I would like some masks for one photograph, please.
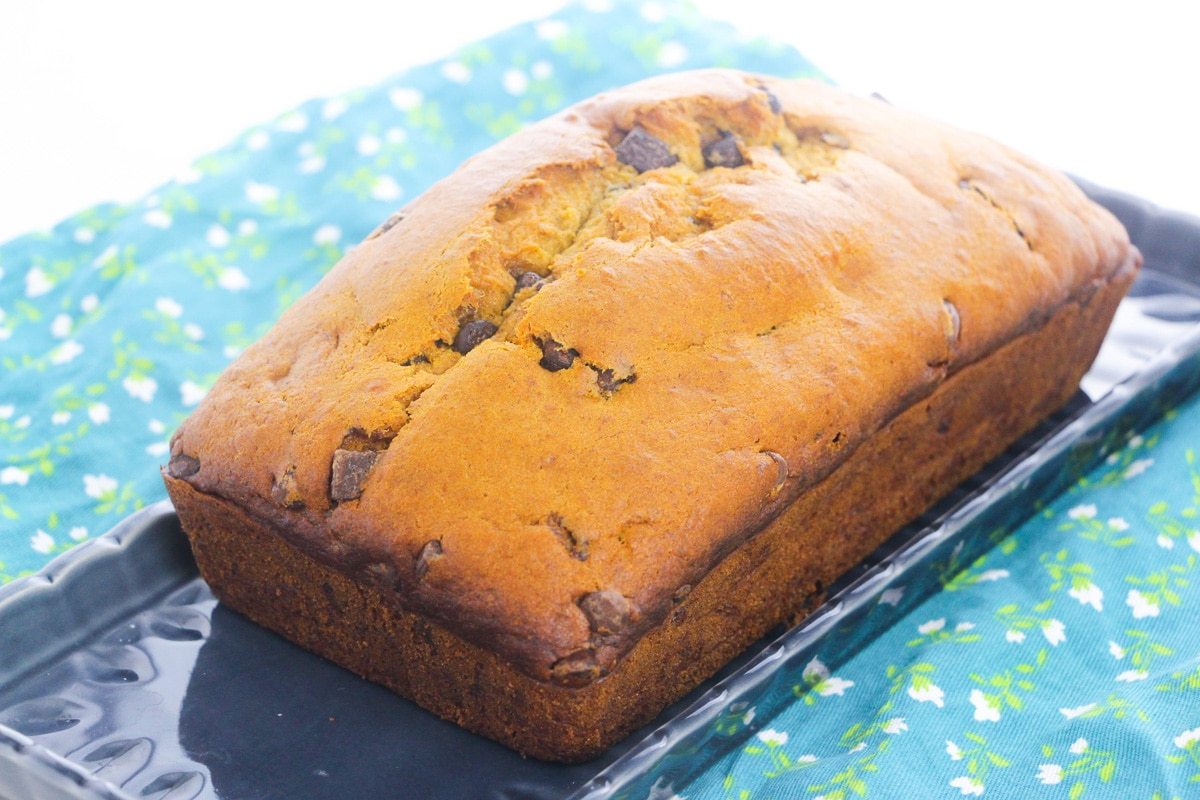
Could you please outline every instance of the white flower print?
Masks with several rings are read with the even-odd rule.
[[[826,696],[834,695],[842,696],[846,690],[854,686],[854,682],[842,679],[835,676],[831,676],[819,684],[816,688],[819,695]]]
[[[1124,531],[1129,529],[1129,524],[1123,517],[1116,517],[1108,519],[1107,523],[1110,529],[1117,531]]]
[[[71,528],[68,535],[73,541],[81,541],[87,538],[88,534],[88,528],[81,526],[76,526]]]
[[[53,350],[50,355],[50,361],[52,364],[59,365],[67,363],[71,361],[79,355],[83,353],[84,349],[78,342],[68,339],[61,345]]]
[[[1145,680],[1149,675],[1148,671],[1135,669],[1125,671],[1116,677],[1116,681],[1127,682],[1133,682],[1143,680]]]
[[[122,385],[131,397],[148,403],[152,401],[157,389],[157,383],[152,377],[146,376],[141,376],[137,377],[131,376],[123,380]]]
[[[924,683],[919,689],[915,685],[908,688],[907,693],[910,697],[919,702],[932,702],[935,706],[940,708],[944,706],[944,691],[936,685],[931,683]]]
[[[83,480],[85,487],[85,494],[92,498],[99,499],[107,493],[115,491],[118,485],[116,480],[104,474],[95,475],[85,474]]]
[[[371,197],[377,200],[384,201],[392,201],[398,199],[403,194],[403,190],[395,180],[395,179],[388,175],[384,175],[377,178],[374,182],[370,191]]]
[[[73,322],[69,315],[60,313],[54,319],[51,324],[50,329],[51,334],[54,338],[63,339],[70,335]]]
[[[1001,717],[999,708],[992,705],[991,701],[979,689],[975,689],[970,692],[969,701],[975,708],[974,719],[978,721],[999,721]]]
[[[783,731],[778,731],[768,728],[757,733],[757,738],[769,746],[782,746],[788,742],[788,734]]]
[[[246,182],[244,187],[245,195],[251,202],[260,204],[277,200],[279,196],[279,189],[273,186],[256,182],[251,180]]]
[[[983,794],[985,788],[983,784],[968,776],[961,776],[950,781],[951,786],[959,789],[963,795],[974,795],[979,796]]]
[[[324,224],[317,228],[313,235],[313,242],[318,245],[327,244],[336,244],[341,238],[342,232],[339,226],[331,224]]]
[[[1068,719],[1073,719],[1086,714],[1096,708],[1097,703],[1091,703],[1085,705],[1073,708],[1060,708],[1060,713]]]
[[[1024,632],[1018,630],[1010,629],[1006,631],[1005,637],[1007,642],[1019,643],[1023,642],[1025,638]]]
[[[458,61],[447,61],[442,66],[440,70],[441,74],[447,79],[455,83],[464,84],[470,81],[473,75],[472,70],[466,65]]]
[[[945,618],[940,618],[938,619],[930,620],[918,626],[918,630],[921,634],[926,635],[941,630],[945,627]]]
[[[5,405],[0,405],[0,420],[10,419],[15,412],[15,407],[11,404],[7,404]]]
[[[267,131],[262,130],[258,130],[251,133],[246,140],[246,146],[249,150],[256,151],[261,150],[267,147],[270,141],[270,137]]]
[[[1193,530],[1188,533],[1186,539],[1188,544],[1195,552],[1200,552],[1200,530]]]
[[[1087,740],[1081,737],[1074,742],[1069,748],[1070,752],[1077,755],[1085,752],[1088,748],[1088,744]]]
[[[658,65],[665,68],[672,68],[677,67],[687,59],[689,54],[685,46],[681,43],[674,40],[663,43],[660,49],[657,58]]]
[[[30,543],[31,548],[37,552],[44,554],[51,553],[55,545],[54,538],[44,531],[39,528],[31,538]]]
[[[168,297],[159,297],[155,303],[155,310],[164,315],[171,318],[178,318],[182,315],[183,309],[182,305],[173,299]]]
[[[1179,748],[1186,749],[1192,744],[1200,740],[1200,727],[1183,731],[1180,735],[1174,738],[1174,744]]]
[[[1044,784],[1059,784],[1063,776],[1063,771],[1061,766],[1057,764],[1043,764],[1039,766],[1039,771],[1036,777]]]
[[[97,425],[109,422],[110,418],[110,412],[109,407],[106,403],[98,402],[88,406],[87,412],[90,420]]]
[[[1064,623],[1057,619],[1051,619],[1042,623],[1042,632],[1047,641],[1054,647],[1066,640]]]
[[[996,581],[1010,576],[1009,571],[1002,569],[990,569],[979,574],[976,578],[976,582],[981,582]]]
[[[52,415],[51,420],[52,424],[57,426],[59,425],[63,425],[70,421],[71,417],[71,413],[66,411],[57,411]]]
[[[224,248],[230,243],[231,239],[229,232],[220,224],[214,223],[208,229],[206,233],[206,241],[211,247],[218,248]]]
[[[143,215],[143,220],[146,224],[159,229],[167,229],[171,227],[173,220],[172,216],[168,213],[161,209],[156,208],[148,211]]]
[[[332,120],[343,114],[349,107],[348,101],[343,98],[333,98],[326,101],[323,106],[321,114],[323,119],[327,121]]]
[[[879,600],[879,604],[886,604],[896,606],[903,597],[904,587],[897,587],[884,590],[880,595]]]
[[[1161,548],[1168,549],[1173,549],[1174,545],[1174,541],[1169,537],[1163,534],[1161,534],[1157,537],[1156,542]]]
[[[882,727],[883,732],[891,735],[895,735],[908,730],[908,728],[903,718],[893,718],[884,723]]]
[[[189,407],[198,404],[208,392],[191,380],[186,380],[180,384],[180,394],[183,405]]]
[[[418,90],[407,87],[395,87],[388,91],[389,100],[396,109],[402,111],[408,111],[420,105],[423,101],[423,94]]]
[[[1073,520],[1090,519],[1094,518],[1097,513],[1097,506],[1090,504],[1086,505],[1079,505],[1072,508],[1068,511],[1068,517]]]
[[[1109,652],[1115,659],[1120,660],[1125,656],[1126,652],[1124,648],[1114,641],[1109,641]]]
[[[239,267],[227,267],[222,270],[217,280],[218,285],[230,291],[239,291],[246,288],[250,285],[249,279]]]
[[[961,760],[963,757],[963,753],[957,744],[950,740],[946,740],[946,751],[952,760]]]
[[[0,484],[14,484],[23,486],[28,484],[29,476],[29,472],[16,466],[9,466],[0,471]]]
[[[25,282],[25,293],[28,298],[34,298],[46,294],[54,288],[55,284],[40,267],[34,266],[26,273]]]
[[[99,304],[99,299],[97,295],[94,294],[90,294],[81,299],[80,304],[80,309],[85,313],[89,313],[95,310]]]
[[[378,137],[372,134],[367,133],[360,136],[356,144],[356,149],[359,154],[363,156],[371,156],[377,154],[381,148],[382,143]]]
[[[201,341],[204,337],[203,329],[198,325],[194,323],[186,323],[183,327],[183,334],[189,339],[193,341]]]
[[[516,68],[510,68],[502,75],[502,83],[506,92],[512,95],[517,96],[523,95],[527,89],[529,81],[527,76],[524,71]]]
[[[1128,479],[1138,476],[1145,472],[1148,468],[1154,464],[1154,459],[1140,459],[1131,463],[1125,470],[1122,477]]]
[[[1133,615],[1135,619],[1158,616],[1160,609],[1158,604],[1152,598],[1148,597],[1135,589],[1131,589],[1128,593],[1126,603],[1133,611]]]

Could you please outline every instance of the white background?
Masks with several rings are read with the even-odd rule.
[[[0,4],[0,242],[26,231],[46,228],[96,202],[135,200],[246,129],[306,100],[376,83],[408,66],[447,56],[464,43],[560,8],[562,0],[499,0],[484,3],[340,0],[317,4],[220,0],[201,2],[39,2],[14,0]],[[793,44],[836,81],[853,92],[879,92],[892,102],[998,138],[1062,170],[1200,216],[1200,3],[1145,0],[1135,3],[1025,1],[987,2],[767,2],[763,0],[695,0],[702,13],[734,22],[749,35],[762,34]]]

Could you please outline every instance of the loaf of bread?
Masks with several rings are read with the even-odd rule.
[[[702,681],[767,630],[816,606],[829,583],[1073,395],[1141,261],[1120,225],[1065,178],[992,141],[820,84],[713,69],[657,78],[597,96],[526,129],[473,158],[379,227],[232,364],[174,436],[164,478],[203,575],[224,604],[448,719],[536,758],[576,762],[596,755]]]

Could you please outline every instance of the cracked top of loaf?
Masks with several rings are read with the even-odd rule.
[[[1065,303],[1084,298],[1132,257],[1124,229],[1061,176],[989,140],[820,84],[713,69],[653,79],[586,100],[480,153],[379,227],[228,368],[174,437],[166,476],[236,504],[316,559],[394,595],[398,603],[499,654],[535,678],[577,685],[601,676],[645,631],[664,620],[671,602],[890,419],[963,367],[1040,324]]]

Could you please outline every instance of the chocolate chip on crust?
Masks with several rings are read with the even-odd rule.
[[[769,107],[773,113],[778,114],[783,110],[782,105],[778,98],[768,89],[764,86],[760,85],[757,88],[765,94]]]
[[[333,456],[330,492],[333,500],[339,502],[356,499],[361,496],[364,482],[381,453],[373,450],[355,450],[337,449]]]
[[[389,230],[405,218],[405,214],[402,210],[393,214],[368,235],[368,240],[378,237]]]
[[[573,349],[567,349],[553,339],[547,339],[539,343],[544,356],[539,361],[540,366],[549,371],[554,372],[569,368],[579,353]]]
[[[414,567],[416,576],[418,580],[424,577],[430,567],[431,563],[441,558],[443,554],[443,548],[440,540],[431,540],[424,545],[417,556]]]
[[[709,168],[722,167],[734,168],[743,166],[744,162],[738,143],[737,137],[732,133],[725,133],[721,138],[709,144],[701,150],[706,164]]]
[[[667,144],[640,127],[634,127],[615,148],[617,156],[620,161],[633,167],[640,173],[653,169],[670,166],[678,162],[678,157],[671,153]]]
[[[167,465],[167,472],[171,477],[179,479],[189,477],[196,474],[200,468],[200,462],[198,458],[186,455],[182,453],[172,456]]]
[[[305,508],[305,504],[300,492],[295,476],[295,465],[288,467],[280,478],[275,481],[271,490],[271,497],[274,502],[281,506],[290,510],[297,510]]]
[[[600,674],[600,668],[593,651],[587,649],[577,651],[560,659],[552,664],[549,671],[551,681],[557,684],[576,688],[588,685],[597,679]]]
[[[619,592],[611,590],[601,590],[584,595],[578,602],[580,608],[588,619],[593,632],[601,635],[618,634],[628,628],[631,609],[629,601]]]
[[[496,325],[487,320],[475,320],[462,326],[454,338],[452,349],[460,354],[465,355],[481,343],[495,334],[498,329]]]
[[[542,281],[542,277],[537,272],[527,271],[522,273],[516,278],[515,291],[520,291],[526,288],[537,286]]]

